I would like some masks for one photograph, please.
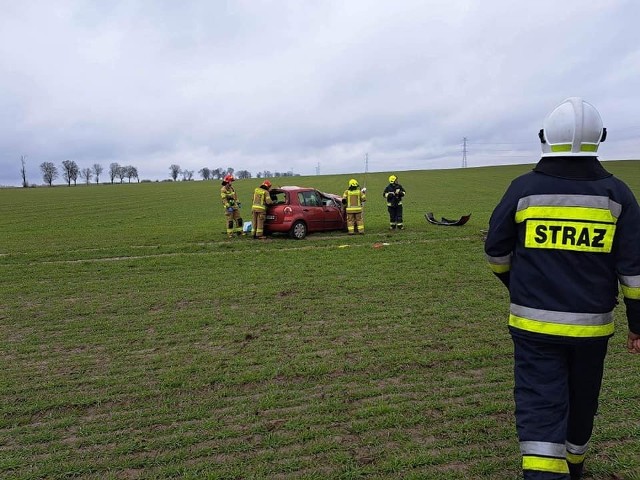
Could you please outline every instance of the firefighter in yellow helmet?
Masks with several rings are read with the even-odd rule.
[[[270,196],[271,182],[268,180],[264,180],[262,184],[254,190],[252,208],[252,221],[253,239],[265,239],[266,237],[264,233],[264,224],[266,217],[266,207],[273,203]]]
[[[343,203],[346,207],[346,215],[348,234],[352,235],[356,233],[360,234],[364,234],[363,211],[363,205],[366,200],[365,189],[361,190],[357,180],[353,179],[349,179],[348,187],[343,194],[342,198]]]
[[[387,204],[390,221],[390,230],[400,229],[398,230],[404,229],[403,218],[403,198],[406,193],[403,187],[398,183],[398,179],[396,175],[389,175],[389,183],[382,194],[386,200]]]
[[[221,190],[221,198],[224,209],[227,236],[230,238],[235,234],[239,236],[244,234],[242,228],[244,224],[239,211],[240,205],[237,194],[231,183],[236,179],[230,173],[223,178]]]

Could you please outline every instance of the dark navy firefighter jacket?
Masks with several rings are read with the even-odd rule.
[[[632,192],[626,184],[605,170],[596,157],[555,157],[541,159],[533,171],[514,179],[491,216],[485,247],[486,256],[492,270],[510,291],[510,310],[509,325],[512,335],[541,336],[550,341],[577,342],[610,336],[614,333],[613,310],[617,303],[619,283],[623,294],[630,331],[640,335],[640,208]]]

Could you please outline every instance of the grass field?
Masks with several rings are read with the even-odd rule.
[[[226,238],[218,182],[155,183],[0,190],[0,479],[70,478],[106,479],[199,478],[224,479],[517,479],[520,459],[513,417],[512,384],[512,346],[506,325],[509,296],[485,264],[480,230],[487,227],[489,215],[512,178],[531,169],[531,165],[456,170],[399,172],[399,180],[408,192],[405,203],[405,231],[390,233],[382,193],[389,173],[355,175],[368,189],[364,237],[348,237],[341,232],[311,235],[301,242],[280,237],[265,242]],[[600,410],[587,467],[589,479],[640,479],[640,359],[626,353],[624,307],[616,310],[617,333],[610,344]],[[286,178],[284,184],[297,184],[341,194],[351,175]],[[640,160],[604,164],[640,194]],[[471,220],[464,227],[438,227],[424,221],[427,211],[452,219],[471,212]],[[235,182],[249,220],[250,193],[260,181],[254,179]],[[371,248],[374,242],[389,243],[382,248]]]

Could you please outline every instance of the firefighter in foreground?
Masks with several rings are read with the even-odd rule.
[[[400,229],[398,230],[404,229],[403,220],[403,204],[402,200],[406,193],[402,186],[398,182],[397,175],[393,175],[389,176],[389,183],[383,193],[384,198],[386,199],[388,211],[390,219],[390,230]]]
[[[598,146],[607,137],[599,113],[592,105],[575,96],[562,102],[547,116],[539,133],[543,154],[533,171],[519,177],[512,182],[491,216],[485,250],[491,269],[510,291],[509,329],[514,343],[516,424],[520,445],[524,478],[528,480],[575,480],[581,478],[597,408],[608,341],[614,332],[613,311],[617,303],[619,281],[624,299],[628,324],[627,350],[631,353],[640,353],[640,209],[636,199],[626,184],[605,170],[597,158]]]
[[[239,211],[240,205],[237,194],[231,183],[236,179],[230,173],[223,178],[221,190],[221,199],[225,210],[226,232],[228,237],[232,238],[235,232],[238,236],[243,235],[243,222]]]
[[[271,182],[269,180],[265,180],[262,184],[254,190],[252,206],[252,221],[253,239],[266,239],[264,232],[264,224],[266,216],[266,206],[271,204],[272,202],[270,195]]]
[[[366,189],[360,189],[358,182],[354,179],[349,179],[348,187],[343,194],[342,198],[343,203],[346,207],[346,217],[348,233],[350,235],[357,234],[364,234],[363,211],[363,205],[366,200]]]

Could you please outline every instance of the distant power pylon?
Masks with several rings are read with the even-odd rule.
[[[320,164],[318,161],[316,168],[316,175],[320,175]]]
[[[466,168],[467,166],[467,137],[463,137],[463,151],[462,168]]]

